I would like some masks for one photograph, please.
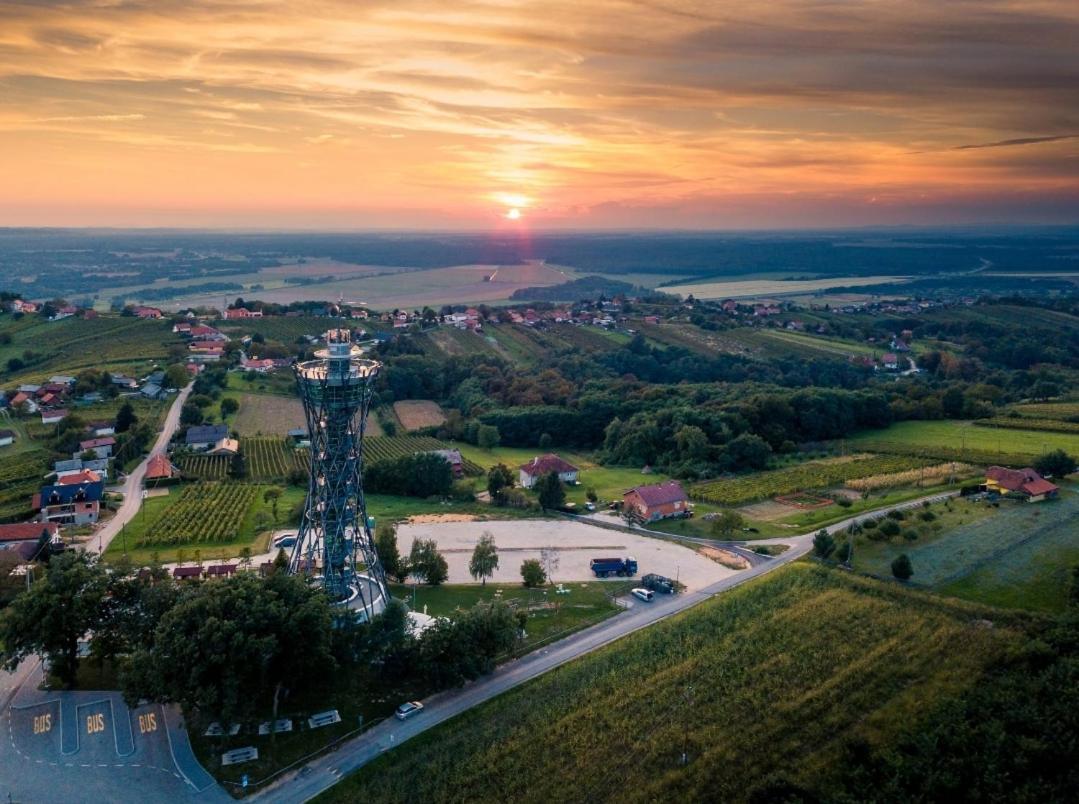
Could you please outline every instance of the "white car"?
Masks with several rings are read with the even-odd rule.
[[[287,533],[274,537],[273,544],[275,548],[285,548],[295,546],[297,539],[297,534]]]
[[[653,600],[654,594],[652,590],[641,588],[634,588],[630,591],[632,595],[645,602],[650,602]]]
[[[404,703],[397,707],[395,713],[395,717],[400,720],[404,720],[422,711],[424,707],[422,703],[417,701],[413,701]]]

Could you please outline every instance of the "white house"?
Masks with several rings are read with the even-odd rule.
[[[531,488],[540,477],[553,471],[557,473],[560,480],[565,483],[574,484],[578,482],[579,469],[553,453],[536,457],[519,467],[519,484],[524,488]]]

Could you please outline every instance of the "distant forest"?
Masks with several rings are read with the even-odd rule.
[[[518,234],[229,233],[169,230],[122,230],[0,229],[0,276],[22,279],[21,290],[31,297],[80,296],[115,287],[201,277],[218,281],[302,257],[330,259],[348,263],[424,269],[465,264],[515,264],[531,258],[607,275],[640,273],[703,278],[778,271],[828,276],[916,275],[967,274],[989,267],[996,271],[1079,272],[1079,227],[1028,230],[981,230],[941,232],[691,233]]]

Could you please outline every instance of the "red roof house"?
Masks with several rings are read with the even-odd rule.
[[[566,483],[574,483],[578,482],[579,469],[556,455],[549,453],[535,458],[519,467],[519,483],[524,488],[531,488],[540,477],[551,472],[556,472],[560,480]]]
[[[161,453],[157,453],[148,459],[147,470],[145,476],[145,481],[152,481],[172,478],[178,474],[178,470],[171,462],[165,454]]]
[[[70,485],[88,483],[95,483],[101,480],[100,474],[88,469],[82,469],[81,471],[58,478],[56,485]]]
[[[687,516],[690,512],[688,498],[679,481],[672,480],[663,483],[638,487],[625,492],[623,496],[624,510],[631,511],[637,519],[647,522],[673,517]]]
[[[54,522],[28,522],[22,523],[0,525],[0,543],[9,544],[30,541],[37,541],[44,533],[51,539],[59,533],[59,525]]]
[[[1057,486],[1041,477],[1036,471],[1029,467],[1017,470],[998,466],[990,466],[986,471],[986,485],[987,491],[1021,496],[1029,502],[1041,501],[1045,499],[1055,497],[1060,490]]]

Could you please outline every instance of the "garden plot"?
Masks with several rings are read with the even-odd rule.
[[[551,580],[558,582],[595,580],[588,562],[593,558],[609,556],[633,556],[639,563],[639,576],[655,573],[679,579],[690,590],[699,589],[735,573],[691,549],[672,542],[598,527],[580,522],[564,520],[513,520],[509,521],[451,522],[400,525],[398,531],[398,543],[402,554],[407,555],[415,539],[435,539],[449,566],[449,583],[473,583],[468,571],[468,564],[477,541],[484,531],[492,533],[499,552],[500,565],[491,580],[498,583],[520,583],[520,565],[526,559],[540,559],[543,548],[553,547],[559,564],[551,572]]]
[[[394,412],[406,431],[412,431],[428,427],[436,427],[442,425],[446,419],[442,410],[436,402],[429,400],[404,400],[393,403]]]
[[[306,427],[302,403],[298,398],[263,394],[243,394],[239,399],[240,407],[234,423],[234,429],[242,436],[271,435],[285,436],[292,429]]]

